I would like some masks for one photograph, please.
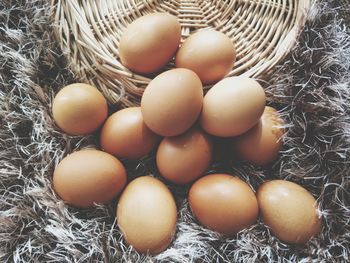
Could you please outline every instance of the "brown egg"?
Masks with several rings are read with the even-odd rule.
[[[146,155],[157,146],[160,141],[160,137],[151,131],[144,123],[140,107],[133,107],[129,108],[123,109],[111,115],[106,121],[100,133],[100,143],[102,148],[107,152],[121,158],[136,159],[140,158]]]
[[[103,123],[107,117],[108,113],[107,101],[101,93],[94,87],[87,84],[79,83],[74,83],[63,88],[58,92],[53,101],[52,110],[54,120],[59,127],[65,132],[72,135],[86,135],[91,133],[98,129]]]
[[[264,222],[279,239],[289,243],[302,244],[307,242],[312,236],[316,235],[320,232],[322,224],[320,217],[317,210],[317,204],[313,196],[304,188],[292,182],[281,180],[272,180],[261,185],[258,191],[257,195],[261,216]]]
[[[279,116],[278,112],[272,107],[266,106],[263,114],[259,122],[251,129],[247,132],[240,136],[233,138],[233,148],[235,152],[239,157],[252,163],[256,165],[267,165],[271,163],[277,159],[280,150],[282,146],[282,142],[281,137],[283,136],[284,130],[281,126],[285,125],[283,121]]]
[[[203,84],[204,85],[214,83],[220,80],[230,72],[235,62],[236,58],[235,47],[231,39],[221,32],[210,29],[206,29],[193,34],[187,38],[177,53],[176,58],[176,67],[183,68],[187,68],[193,70],[200,78]]]
[[[163,136],[176,136],[188,130],[194,123],[197,119],[201,111],[203,102],[203,91],[201,82],[197,75],[193,71],[186,69],[172,69],[159,75],[151,81],[145,90],[141,102],[141,108],[144,120],[147,126],[156,133]]]
[[[54,172],[53,177],[53,187],[57,194],[67,203],[77,207],[87,207],[91,206],[95,203],[106,203],[112,199],[121,192],[126,183],[126,172],[122,163],[110,154],[97,150],[82,150],[73,153],[67,156],[59,163]]]
[[[212,135],[220,137],[230,137],[242,134],[254,126],[259,120],[264,110],[266,101],[264,91],[257,81],[248,77],[240,76],[238,77],[232,77],[224,79],[219,82],[210,89],[204,97],[202,114],[201,115],[201,125],[206,132]]]
[[[256,221],[258,214],[258,204],[254,193],[250,187],[244,182],[238,178],[227,174],[212,174],[203,177],[196,181],[192,186],[189,192],[189,204],[194,215],[203,226],[223,234],[226,236],[232,237],[240,231],[254,224]]]
[[[158,71],[168,63],[175,54],[179,46],[181,38],[181,27],[179,22],[176,17],[166,13],[152,13],[139,18],[130,24],[123,33],[119,45],[119,53],[122,64],[131,70],[140,73],[152,73]]]
[[[149,176],[144,176],[136,179],[129,183],[122,194],[117,207],[117,215],[118,225],[126,241],[135,248],[138,252],[145,253],[156,254],[161,252],[169,246],[174,236],[176,230],[177,212],[176,204],[172,195],[168,188],[159,180]]]
[[[185,133],[175,137],[168,137],[163,139],[158,148],[156,158],[158,169],[161,175],[170,181],[177,184],[186,184],[193,181],[202,175],[206,170],[210,164],[212,159],[212,143],[208,135],[197,129],[193,128]]]

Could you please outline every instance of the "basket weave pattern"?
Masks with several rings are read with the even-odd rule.
[[[56,4],[56,34],[61,44],[62,51],[66,54],[71,67],[82,81],[92,84],[102,91],[111,104],[120,103],[124,106],[131,106],[139,104],[140,98],[145,88],[153,76],[141,76],[130,71],[120,63],[118,48],[119,41],[126,26],[139,17],[152,12],[167,12],[178,17],[182,28],[182,42],[195,31],[205,28],[213,28],[224,33],[234,41],[236,47],[237,61],[228,76],[243,75],[257,78],[272,71],[274,66],[287,54],[294,42],[300,27],[304,24],[305,14],[312,0],[169,0],[58,0]],[[175,67],[172,60],[164,70]]]

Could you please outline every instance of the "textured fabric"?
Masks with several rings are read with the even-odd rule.
[[[187,188],[170,186],[177,200],[179,215],[176,236],[170,248],[155,257],[139,255],[125,243],[114,221],[115,202],[79,211],[66,205],[53,193],[51,179],[54,167],[64,156],[74,150],[97,144],[98,140],[96,135],[85,137],[70,137],[56,130],[50,112],[52,98],[62,86],[77,80],[69,68],[52,34],[53,30],[49,1],[37,0],[0,0],[0,262],[260,262],[349,262],[350,236],[350,206],[349,202],[350,176],[350,70],[349,1],[330,1],[326,3],[319,1],[310,10],[307,24],[301,33],[298,42],[292,52],[276,68],[272,77],[260,80],[266,91],[269,104],[279,109],[287,124],[287,132],[281,157],[271,169],[263,169],[235,161],[215,163],[211,170],[231,173],[243,178],[256,189],[265,179],[282,178],[296,182],[308,189],[319,201],[324,224],[321,234],[303,246],[293,246],[281,242],[271,234],[268,228],[261,222],[241,232],[233,239],[224,239],[215,233],[200,226],[191,215],[186,198]],[[137,164],[128,163],[129,178],[147,174],[157,175],[153,155]]]
[[[340,6],[341,11],[340,12],[340,13],[342,17],[345,21],[345,22],[348,26],[350,22],[350,1],[348,0],[341,0],[338,4],[335,0],[335,6]],[[347,29],[349,33],[350,30],[349,25]]]

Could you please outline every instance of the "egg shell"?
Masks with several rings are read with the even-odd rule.
[[[148,127],[156,133],[163,136],[176,136],[186,131],[192,126],[199,116],[202,108],[203,100],[203,91],[201,82],[198,76],[193,71],[186,69],[172,69],[159,75],[151,81],[145,90],[141,100],[141,108],[144,121]]]
[[[94,87],[90,85],[82,83],[76,83],[67,86],[61,89],[54,98],[52,108],[53,118],[56,124],[66,133],[72,135],[86,135],[92,133],[100,127],[108,116],[108,107],[107,102],[103,95]]]
[[[242,159],[246,160],[256,165],[262,165],[262,166],[270,164],[276,160],[279,152],[282,147],[282,141],[281,139],[284,133],[284,127],[283,129],[284,121],[280,117],[277,111],[273,107],[266,106],[263,114],[258,123],[251,129],[247,132],[240,136],[233,138],[232,143],[233,149],[236,154]]]
[[[103,150],[119,158],[136,159],[140,158],[146,155],[156,147],[162,138],[150,130],[144,123],[140,107],[132,107],[123,109],[111,115],[105,122],[100,134],[100,143]]]
[[[143,176],[135,179],[128,184],[121,196],[117,208],[117,217],[118,225],[126,241],[131,245],[139,252],[143,253],[156,254],[161,252],[169,246],[174,236],[176,230],[177,210],[174,198],[168,188],[159,180],[149,176]]]
[[[223,78],[229,73],[235,63],[236,57],[235,47],[232,40],[224,34],[218,31],[211,29],[206,29],[195,33],[189,36],[184,42],[177,53],[175,61],[176,67],[183,68],[187,68],[193,70],[200,78],[204,86],[205,85],[215,83]]]
[[[175,54],[179,46],[181,38],[181,27],[179,22],[175,16],[165,13],[153,13],[141,17],[134,21],[127,27],[123,33],[119,43],[119,53],[122,64],[126,67],[135,72],[147,74],[155,72],[164,67],[172,58]]]
[[[77,207],[87,207],[91,206],[95,203],[105,203],[111,200],[121,192],[126,183],[126,172],[122,163],[115,157],[107,153],[98,150],[94,150],[85,150],[77,151],[67,156],[59,163],[54,172],[53,177],[53,187],[57,194],[67,203]]]
[[[211,140],[208,135],[198,129],[194,128],[178,136],[164,138],[158,148],[156,156],[157,167],[161,175],[170,181],[177,184],[187,184],[202,176],[210,164],[212,159],[212,148],[213,148]]]
[[[266,100],[264,91],[257,81],[248,77],[240,76],[238,77],[232,77],[223,79],[212,87],[207,93],[204,98],[203,104],[203,108],[200,121],[203,129],[209,134],[220,137],[231,137],[243,134],[255,125],[259,120],[264,111]]]
[[[263,221],[279,239],[288,243],[299,244],[304,244],[313,236],[318,234],[321,230],[322,222],[317,210],[317,203],[314,197],[304,188],[292,182],[281,180],[273,180],[263,183],[259,188],[257,194],[261,217]]]
[[[247,183],[236,177],[226,174],[211,174],[198,179],[192,186],[189,192],[189,204],[194,215],[203,226],[218,232],[226,236],[232,237],[242,230],[252,225],[256,222],[258,214],[258,204],[254,193]]]

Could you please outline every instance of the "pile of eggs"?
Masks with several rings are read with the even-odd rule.
[[[105,98],[95,87],[80,83],[72,84],[61,89],[54,99],[52,107],[53,118],[59,128],[70,135],[86,135],[99,130],[100,150],[79,150],[65,157],[56,167],[53,177],[53,189],[67,204],[82,208],[111,201],[114,197],[119,197],[116,213],[118,225],[126,241],[138,251],[144,253],[156,254],[167,248],[173,240],[176,231],[177,209],[173,195],[164,183],[151,176],[141,176],[127,183],[127,173],[121,159],[138,160],[156,149],[156,164],[160,174],[170,183],[178,185],[191,185],[188,196],[191,211],[200,224],[227,237],[233,237],[240,231],[254,224],[260,214],[263,221],[277,237],[286,242],[300,244],[305,243],[322,228],[315,198],[306,190],[297,184],[282,180],[274,180],[263,183],[255,194],[249,185],[237,177],[227,174],[214,174],[204,175],[213,161],[214,138],[224,138],[236,156],[253,164],[265,166],[274,162],[281,147],[281,138],[284,132],[283,122],[274,108],[266,106],[265,92],[256,80],[246,77],[226,77],[235,62],[235,51],[233,42],[225,35],[214,30],[202,30],[190,36],[179,48],[181,36],[181,26],[175,17],[164,13],[153,13],[137,19],[127,27],[119,43],[120,61],[132,71],[143,74],[153,74],[161,70],[175,57],[175,68],[157,75],[146,88],[141,100],[141,106],[122,109],[108,116],[108,106]],[[204,97],[202,85],[214,84]]]

